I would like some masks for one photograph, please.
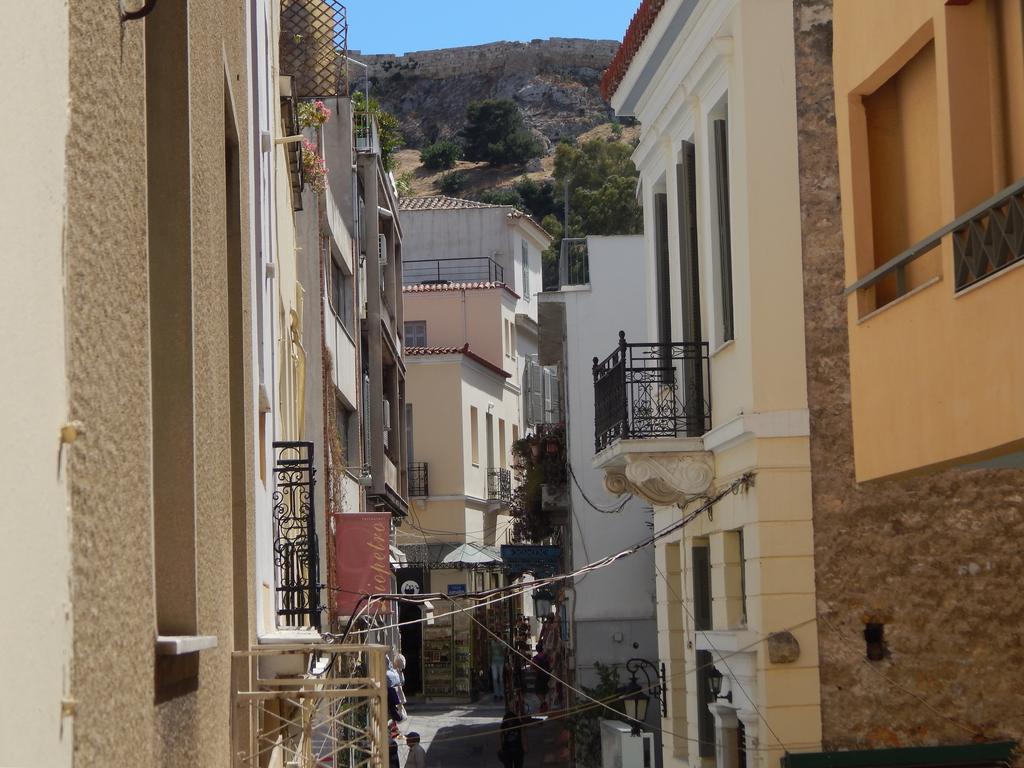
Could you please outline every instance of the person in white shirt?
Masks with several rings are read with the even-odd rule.
[[[426,768],[426,752],[420,744],[420,736],[417,732],[411,731],[406,736],[406,743],[409,749],[409,753],[406,759],[405,768]]]

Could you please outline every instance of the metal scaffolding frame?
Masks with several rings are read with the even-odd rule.
[[[245,665],[247,674],[234,693],[235,713],[249,725],[241,729],[235,747],[236,765],[271,768],[385,768],[388,760],[388,727],[385,647],[380,645],[310,643],[261,646],[233,654],[240,666]]]

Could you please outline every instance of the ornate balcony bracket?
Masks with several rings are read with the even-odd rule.
[[[620,496],[627,493],[633,493],[658,506],[667,506],[684,503],[696,496],[704,495],[710,490],[714,476],[713,456],[709,451],[659,454],[628,454],[624,456],[624,463],[617,463],[603,467],[605,488],[611,493]]]

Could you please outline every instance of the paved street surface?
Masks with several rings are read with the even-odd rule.
[[[413,731],[420,733],[422,745],[427,752],[427,765],[431,768],[502,768],[497,756],[499,741],[498,731],[504,711],[501,705],[483,700],[475,704],[442,706],[410,703],[407,707],[409,719],[399,725],[403,734]],[[557,722],[528,727],[526,735],[526,756],[524,768],[538,768],[542,766],[559,766],[567,763],[562,756],[563,750],[559,741],[561,730]],[[403,768],[408,750],[401,742],[399,754]]]

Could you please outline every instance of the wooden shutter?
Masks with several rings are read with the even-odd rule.
[[[734,338],[732,271],[729,194],[728,135],[727,121],[722,119],[714,121],[715,166],[717,197],[717,208],[721,303],[723,326],[723,342]]]
[[[711,590],[709,548],[705,546],[694,546],[692,552],[693,594],[695,629],[699,631],[712,629]]]
[[[684,140],[681,153],[682,161],[677,167],[677,187],[679,191],[681,307],[683,341],[697,344],[702,341],[698,231],[696,187],[696,171],[695,144]],[[684,404],[684,426],[687,436],[701,436],[709,427],[706,417],[703,359],[698,354],[690,354],[684,361],[682,368],[683,381],[680,391]],[[691,353],[698,353],[698,349],[687,350]]]
[[[658,342],[666,345],[671,343],[671,296],[669,267],[667,194],[657,192],[654,196],[655,206],[655,245],[657,293],[657,320]]]

